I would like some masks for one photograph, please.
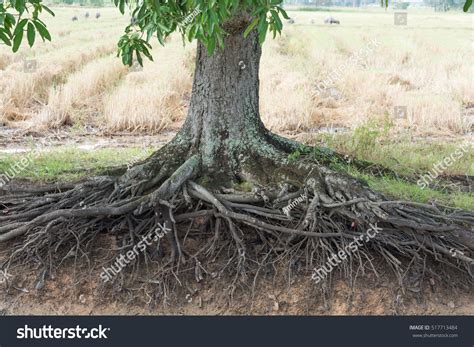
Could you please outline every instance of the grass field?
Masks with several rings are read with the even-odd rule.
[[[418,177],[455,151],[463,141],[472,141],[474,114],[473,66],[469,62],[474,54],[472,14],[408,12],[408,26],[394,25],[394,12],[373,9],[369,12],[349,11],[289,11],[295,24],[287,24],[282,36],[265,42],[261,70],[261,113],[267,127],[308,143],[321,144],[356,158],[370,160],[407,176]],[[154,62],[146,61],[143,69],[124,67],[115,56],[116,42],[129,18],[120,16],[117,9],[55,8],[56,18],[48,20],[54,42],[36,45],[33,50],[25,46],[15,56],[4,47],[0,47],[0,119],[9,126],[31,130],[68,129],[70,135],[85,134],[92,127],[111,133],[122,131],[157,133],[178,128],[185,117],[191,91],[195,51],[195,44],[183,46],[180,36],[173,36],[164,47],[154,44]],[[17,177],[38,181],[76,180],[108,167],[146,156],[154,148],[134,145],[88,151],[68,145],[55,147],[41,154]],[[439,189],[422,189],[415,184],[380,175],[376,177],[352,168],[346,168],[352,174],[364,179],[374,188],[391,195],[423,202],[434,201],[474,210],[474,199],[471,192]],[[474,151],[471,147],[468,153],[445,171],[446,175],[474,175]],[[2,153],[0,157],[0,173],[5,171],[23,155]],[[328,14],[340,20],[342,25],[332,27],[322,23]],[[25,70],[25,61],[35,61],[35,70]],[[363,49],[363,59],[350,60]],[[89,19],[83,18],[86,11],[91,14]],[[78,21],[72,22],[73,15],[78,16]],[[95,20],[97,10],[102,16]]]
[[[296,23],[286,25],[283,35],[265,43],[261,73],[261,110],[264,121],[273,131],[308,132],[327,126],[354,128],[372,118],[393,117],[394,131],[407,130],[418,135],[437,135],[458,136],[473,131],[474,113],[473,65],[468,63],[473,55],[473,14],[408,12],[408,26],[395,25],[392,10],[368,12],[330,12],[341,21],[341,25],[323,25],[327,11],[289,11]],[[38,45],[33,49],[23,46],[16,56],[4,46],[0,47],[0,118],[12,126],[55,128],[64,125],[82,126],[88,124],[109,130],[158,131],[176,127],[185,115],[191,89],[195,49],[194,44],[183,47],[180,36],[171,37],[166,47],[154,46],[155,63],[146,62],[144,69],[138,72],[124,67],[114,58],[116,42],[129,18],[120,16],[117,9],[55,8],[56,17],[45,20],[52,30],[53,42]],[[376,42],[377,46],[353,64],[349,64],[352,55],[367,47],[370,42]],[[36,61],[36,70],[24,72],[24,59]],[[339,74],[330,81],[330,75],[336,70]],[[101,14],[100,20],[93,17],[98,10]],[[327,85],[322,89],[317,88],[324,80]],[[83,18],[86,12],[92,13],[89,19]],[[72,22],[73,15],[80,17],[78,21]]]

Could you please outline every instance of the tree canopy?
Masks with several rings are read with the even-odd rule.
[[[123,15],[129,7],[133,19],[118,42],[119,52],[124,64],[132,65],[134,55],[140,64],[142,64],[142,55],[152,59],[150,52],[150,41],[154,36],[163,45],[167,36],[176,31],[180,32],[184,39],[190,42],[196,39],[202,42],[211,54],[217,46],[223,46],[223,38],[226,33],[222,25],[236,13],[249,13],[253,19],[246,30],[245,35],[256,27],[259,32],[259,39],[262,44],[268,32],[272,32],[275,37],[283,28],[282,18],[290,19],[281,6],[282,0],[180,0],[169,1],[151,0],[113,0],[115,4]],[[9,0],[0,5],[0,40],[11,47],[15,53],[19,48],[26,30],[29,45],[33,46],[37,31],[43,40],[51,40],[45,24],[38,16],[44,11],[54,16],[52,11],[39,0]]]

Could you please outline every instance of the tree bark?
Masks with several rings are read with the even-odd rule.
[[[267,132],[260,118],[259,109],[259,70],[261,51],[256,30],[244,38],[243,32],[248,24],[246,20],[241,20],[228,27],[229,34],[224,38],[224,48],[217,48],[213,55],[209,55],[206,48],[202,43],[198,43],[193,88],[189,111],[186,121],[178,136],[183,141],[188,142],[192,153],[197,153],[201,156],[202,172],[206,175],[210,175],[214,178],[222,176],[229,177],[233,176],[238,166],[239,154],[243,153],[243,148],[247,148],[264,138]]]

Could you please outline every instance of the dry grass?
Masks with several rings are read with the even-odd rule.
[[[88,64],[81,70],[69,76],[68,80],[65,84],[52,88],[49,93],[48,102],[41,110],[34,121],[40,126],[48,128],[56,128],[65,125],[71,125],[77,123],[95,122],[90,117],[98,117],[102,111],[102,98],[105,92],[125,75],[127,69],[119,60],[109,56],[98,60],[95,60]]]
[[[154,50],[154,62],[146,62],[142,70],[129,73],[116,90],[105,98],[104,105],[105,127],[111,131],[119,131],[123,130],[134,131],[148,131],[157,132],[169,127],[175,122],[183,119],[185,115],[187,102],[192,86],[192,75],[189,64],[185,64],[186,58],[192,55],[191,48],[183,49],[179,40],[173,40],[168,46],[159,48]]]
[[[411,25],[407,27],[393,26],[393,14],[340,13],[336,15],[341,21],[341,26],[326,26],[322,24],[310,24],[312,19],[315,23],[322,23],[326,13],[315,13],[293,12],[292,16],[296,21],[282,37],[267,44],[262,65],[262,109],[265,123],[276,131],[289,130],[307,131],[317,127],[332,124],[353,128],[373,117],[382,117],[387,114],[393,116],[395,106],[407,106],[407,118],[393,118],[399,130],[408,129],[420,134],[462,134],[473,130],[474,120],[471,113],[465,111],[474,101],[474,92],[472,88],[473,68],[467,61],[473,54],[470,18],[463,15],[441,15],[433,16],[414,14],[409,16]],[[360,63],[344,70],[325,92],[318,94],[315,86],[348,61],[351,55],[367,45],[374,38],[379,42],[379,46]]]
[[[274,131],[311,131],[323,126],[334,125],[354,128],[371,118],[378,118],[392,115],[396,106],[407,107],[407,118],[393,118],[398,131],[407,130],[424,135],[440,134],[447,135],[465,134],[473,130],[474,112],[473,66],[467,63],[473,55],[472,14],[449,14],[409,12],[409,26],[393,26],[393,13],[378,11],[372,13],[354,12],[331,13],[342,22],[339,26],[324,25],[325,12],[289,12],[297,24],[286,25],[283,36],[265,43],[261,69],[261,111],[265,124]],[[193,45],[183,49],[180,37],[174,36],[165,48],[157,46],[154,50],[155,63],[146,63],[143,71],[125,73],[114,63],[109,66],[102,58],[111,52],[127,18],[121,18],[116,9],[101,9],[101,20],[81,18],[87,9],[56,9],[58,16],[50,21],[54,39],[52,44],[41,44],[31,52],[24,48],[17,57],[0,49],[0,109],[5,119],[15,120],[30,119],[47,126],[56,126],[86,121],[98,124],[110,130],[159,131],[176,125],[184,118],[191,88],[191,75],[194,68]],[[316,86],[350,60],[351,55],[375,39],[379,42],[378,47],[356,65],[342,69],[340,76],[331,83],[329,88],[318,94]],[[38,72],[27,75],[21,71],[23,58],[33,55],[39,62]],[[71,23],[70,18],[74,15],[79,15],[79,22]],[[86,96],[84,100],[77,96],[82,93]]]
[[[38,66],[36,72],[28,73],[23,72],[23,62],[16,63],[3,73],[4,78],[0,83],[0,92],[2,95],[2,103],[0,106],[0,115],[6,120],[24,120],[35,116],[37,111],[47,102],[51,87],[60,85],[66,82],[69,75],[79,69],[85,64],[103,56],[109,54],[115,50],[114,45],[109,44],[105,45],[100,44],[81,51],[74,49],[70,49],[69,52],[62,52],[61,57],[51,57],[51,59],[38,60]]]

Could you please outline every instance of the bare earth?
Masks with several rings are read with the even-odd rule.
[[[122,300],[107,300],[96,292],[97,283],[91,281],[75,287],[68,271],[64,270],[62,274],[53,281],[48,281],[42,290],[20,288],[0,291],[0,313],[6,315],[244,315],[248,314],[257,315],[391,315],[395,314],[414,315],[474,315],[474,305],[471,292],[467,289],[448,289],[440,284],[426,285],[419,294],[408,291],[403,294],[401,290],[394,289],[394,282],[387,278],[377,279],[372,276],[362,278],[354,293],[354,299],[350,302],[351,290],[344,281],[334,281],[332,299],[325,304],[322,299],[322,294],[313,287],[307,276],[298,276],[290,288],[282,283],[274,285],[268,281],[263,283],[253,299],[250,292],[238,291],[233,298],[226,294],[223,280],[215,287],[205,283],[195,283],[194,294],[188,294],[167,305],[162,304],[158,306],[148,305],[144,302],[133,302],[127,303]]]
[[[104,249],[111,244],[110,235],[105,235],[95,241],[101,251],[90,256],[93,266],[82,264],[80,268],[75,268],[73,260],[67,261],[43,281],[41,268],[13,270],[8,283],[0,284],[0,314],[7,315],[288,315],[474,315],[474,303],[472,296],[472,287],[463,283],[455,272],[436,272],[436,265],[431,272],[411,268],[405,275],[403,290],[389,267],[372,258],[378,276],[369,270],[355,278],[352,291],[347,280],[342,279],[338,268],[332,272],[331,290],[311,281],[311,273],[297,264],[288,278],[288,268],[278,268],[270,275],[260,275],[253,290],[251,284],[232,287],[233,278],[223,277],[212,278],[208,275],[198,282],[193,275],[189,278],[180,278],[180,284],[170,289],[170,294],[166,300],[152,287],[143,286],[143,275],[127,286],[120,279],[116,279],[113,286],[105,285],[100,278],[101,268],[111,260],[105,260],[110,253]],[[2,255],[8,245],[4,245],[0,250]],[[39,281],[45,284],[37,290]]]
[[[93,128],[87,129],[87,133],[79,132],[75,132],[70,130],[42,131],[26,130],[18,128],[0,126],[0,154],[24,152],[31,150],[32,141],[51,139],[51,143],[54,147],[73,146],[85,150],[93,150],[103,148],[142,147],[152,146],[153,147],[159,147],[169,142],[180,128],[181,123],[177,123],[171,130],[157,134],[146,134],[127,132],[109,132]],[[310,132],[290,131],[278,132],[278,134],[294,140],[309,143],[314,142],[315,135],[319,133],[327,133],[331,134],[342,133],[349,130],[348,128],[331,126],[314,129]],[[429,140],[444,142],[461,141],[464,139],[468,141],[472,140],[473,134],[469,133],[464,136],[452,136],[420,137]]]

